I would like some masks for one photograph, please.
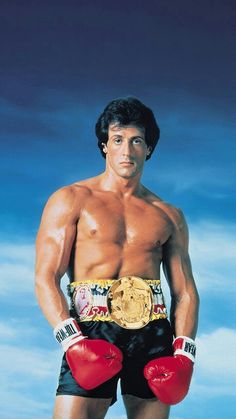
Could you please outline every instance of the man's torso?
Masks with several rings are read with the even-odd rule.
[[[122,197],[113,192],[100,189],[99,184],[94,178],[74,185],[77,194],[78,212],[77,234],[72,249],[68,273],[72,281],[77,281],[87,278],[93,279],[106,278],[117,278],[128,275],[134,275],[144,278],[151,278],[160,279],[160,266],[163,255],[163,247],[169,239],[173,230],[173,208],[164,203],[160,199],[143,187],[142,193],[138,196]]]

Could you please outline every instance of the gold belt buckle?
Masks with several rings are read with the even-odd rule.
[[[141,278],[134,276],[126,276],[120,278],[113,283],[109,290],[107,297],[107,306],[111,319],[120,326],[127,329],[138,329],[143,327],[149,323],[152,314],[153,296],[150,286]]]

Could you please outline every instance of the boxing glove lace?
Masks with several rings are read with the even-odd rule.
[[[174,355],[167,357],[161,357],[150,361],[144,368],[144,375],[148,382],[149,386],[157,398],[162,402],[166,404],[173,405],[178,403],[184,399],[188,392],[191,380],[196,350],[195,342],[190,338],[183,336],[178,336],[173,343]]]
[[[54,330],[54,335],[58,342],[62,344],[62,348],[66,353],[66,359],[74,378],[79,385],[85,389],[88,390],[95,388],[108,380],[117,374],[121,370],[123,357],[121,351],[113,344],[101,339],[87,339],[82,333],[77,323],[73,318],[70,318],[58,324]]]

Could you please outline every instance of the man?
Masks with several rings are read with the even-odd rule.
[[[36,292],[39,303],[47,319],[54,329],[55,338],[63,345],[64,354],[55,403],[54,419],[99,419],[104,417],[110,405],[115,402],[117,381],[121,379],[121,389],[128,419],[165,419],[169,417],[170,405],[180,402],[187,393],[192,374],[195,350],[194,340],[197,327],[198,297],[192,273],[188,252],[188,233],[184,217],[181,211],[164,202],[140,183],[145,161],[151,157],[159,137],[159,130],[152,111],[134,97],[113,100],[105,109],[97,121],[96,130],[99,148],[106,161],[105,171],[100,175],[63,188],[52,195],[45,208],[37,239],[36,282]],[[169,323],[160,283],[160,268],[162,264],[170,288],[171,298],[171,310]],[[60,279],[66,272],[71,280],[68,289],[71,299],[70,309],[60,287]],[[81,302],[81,292],[86,296],[86,307]]]

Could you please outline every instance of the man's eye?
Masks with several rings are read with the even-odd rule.
[[[139,144],[143,141],[141,139],[137,138],[138,139],[134,139],[133,142],[135,144]]]
[[[115,144],[121,144],[121,139],[118,138],[114,140]]]

